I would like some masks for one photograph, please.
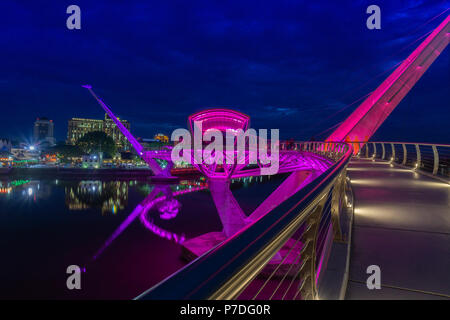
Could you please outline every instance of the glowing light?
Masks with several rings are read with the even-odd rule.
[[[26,184],[30,182],[30,180],[13,180],[15,181],[11,181],[10,184],[13,186],[17,186],[15,187]]]
[[[0,194],[9,194],[11,192],[12,188],[13,187],[8,187],[6,188],[0,188]]]
[[[347,119],[343,121],[331,135],[327,139],[327,141],[368,141],[379,127],[397,106],[429,67],[435,59],[445,48],[448,44],[442,31],[447,28],[450,21],[450,16],[447,17],[391,74],[373,91]],[[422,71],[417,74],[416,69],[418,61],[423,61],[421,64]],[[393,95],[388,91],[392,88],[395,88],[398,86]],[[430,52],[434,52],[434,56],[430,58]],[[405,84],[402,79],[409,79]],[[386,99],[391,103],[385,104]],[[358,150],[355,147],[355,155]]]
[[[28,188],[28,190],[27,191],[29,196],[31,196],[33,193],[33,189],[32,188]]]

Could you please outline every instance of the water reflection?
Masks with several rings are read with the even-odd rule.
[[[105,242],[94,257],[98,256],[131,222],[138,218],[144,227],[159,237],[181,244],[194,242],[199,239],[192,239],[188,241],[183,233],[178,234],[157,225],[158,221],[175,219],[183,207],[176,198],[177,196],[209,188],[223,227],[224,238],[228,237],[244,226],[245,215],[234,198],[230,189],[245,187],[271,179],[270,177],[246,177],[232,180],[224,184],[219,181],[213,183],[202,178],[195,180],[182,180],[177,184],[172,185],[162,184],[150,184],[146,182],[131,181],[73,180],[31,180],[27,179],[17,180],[0,181],[0,195],[4,194],[12,199],[24,198],[35,202],[41,199],[50,199],[56,189],[64,189],[65,199],[65,205],[69,210],[82,211],[89,209],[97,209],[104,215],[109,213],[117,214],[119,210],[124,210],[128,206],[129,194],[129,188],[132,187],[145,197]]]
[[[65,203],[70,210],[84,210],[90,208],[97,208],[101,209],[102,214],[109,212],[116,214],[118,210],[124,209],[128,203],[128,182],[124,181],[110,181],[108,182],[96,180],[84,180],[77,183],[77,185],[70,185],[65,187]]]
[[[4,195],[8,197],[14,198],[18,200],[32,201],[36,202],[40,199],[48,199],[51,195],[51,187],[45,183],[43,184],[38,180],[19,179],[17,180],[12,180],[0,181],[0,195]]]
[[[158,208],[158,212],[160,213],[160,218],[167,220],[172,219],[178,214],[181,204],[174,197],[179,195],[202,190],[207,188],[207,183],[198,181],[186,180],[177,185],[159,184],[154,185],[151,192],[148,195],[141,203],[139,203],[131,213],[121,224],[105,242],[93,257],[95,261],[123,231],[138,217],[143,225],[149,230],[160,237],[170,240],[180,244],[184,242],[185,238],[184,234],[180,235],[163,229],[155,225],[153,219],[149,216],[149,211],[154,207]]]
[[[141,291],[143,286],[150,287],[185,265],[183,247],[189,240],[212,231],[222,232],[223,227],[210,192],[205,190],[207,181],[201,178],[197,180],[184,180],[175,185],[163,186],[150,183],[144,180],[133,181],[99,180],[95,178],[57,177],[36,179],[29,177],[19,178],[3,176],[0,181],[0,245],[5,261],[11,262],[4,265],[1,279],[0,297],[35,298],[53,297],[76,298],[131,298]],[[274,180],[274,177],[263,179],[259,177],[237,179],[230,182],[234,194],[246,213],[252,212],[259,202],[277,183],[245,188],[253,183],[258,184],[263,180]],[[61,272],[71,263],[87,269],[86,285],[81,294],[66,290],[63,281],[61,286]],[[91,260],[104,244],[109,246],[97,260]],[[26,268],[32,264],[36,270],[31,273]],[[158,252],[157,262],[153,257]],[[133,211],[140,204],[140,210]],[[17,282],[17,274],[22,280]]]

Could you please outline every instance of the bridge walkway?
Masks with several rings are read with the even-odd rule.
[[[345,299],[450,299],[450,185],[413,171],[392,165],[388,162],[359,159],[351,162],[348,168],[348,173],[354,193],[354,214],[348,285]],[[381,290],[369,290],[366,285],[366,281],[369,276],[365,271],[369,265],[378,265],[381,270]]]

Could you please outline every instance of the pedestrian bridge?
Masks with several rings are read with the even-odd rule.
[[[245,217],[229,188],[229,179],[262,173],[264,167],[261,160],[257,172],[249,171],[257,168],[244,164],[195,164],[206,177],[224,229],[220,234],[203,236],[185,243],[185,248],[191,253],[195,260],[162,282],[140,295],[139,299],[292,299],[432,298],[450,299],[449,185],[450,175],[450,145],[391,142],[369,142],[372,136],[449,43],[450,15],[446,17],[422,42],[331,134],[324,142],[288,142],[280,144],[280,172],[289,173],[289,177],[249,216]],[[215,109],[192,115],[189,121],[192,135],[192,119],[202,118],[209,129],[246,129],[249,125],[249,116],[234,111]],[[156,160],[169,161],[168,150],[164,154],[146,151],[95,94],[90,86],[85,85],[156,175],[166,178],[170,177],[170,163],[163,169]],[[370,289],[366,284],[368,266],[375,266],[380,269],[381,289]],[[203,153],[202,145],[194,145],[194,149],[187,150],[188,158]],[[137,215],[148,206],[144,202],[129,219]],[[243,157],[246,161],[252,153],[248,152]]]
[[[450,299],[450,185],[446,183],[410,169],[392,165],[389,161],[366,159],[351,160],[347,171],[355,197],[349,277],[346,299]],[[378,265],[381,271],[381,290],[368,290],[366,284],[366,267],[373,264]]]
[[[450,190],[449,157],[450,145],[412,144],[413,148],[405,143],[360,143],[358,155],[353,156],[353,146],[337,151],[330,143],[310,142],[282,144],[280,148],[304,149],[335,161],[331,167],[265,215],[207,252],[179,271],[137,298],[146,299],[309,299],[450,299]],[[367,266],[377,265],[381,272],[381,289],[368,289],[366,282],[368,278]]]

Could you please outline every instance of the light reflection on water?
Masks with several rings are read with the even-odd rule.
[[[5,263],[0,274],[0,298],[59,298],[76,299],[99,298],[130,299],[147,289],[186,264],[181,258],[181,245],[183,241],[213,231],[221,231],[222,225],[208,190],[198,190],[206,187],[206,180],[182,180],[179,184],[167,186],[174,196],[162,201],[158,201],[139,219],[133,220],[95,261],[91,259],[138,206],[155,190],[155,186],[145,181],[120,181],[48,179],[37,180],[31,179],[0,180],[0,247]],[[235,180],[230,187],[246,213],[251,212],[281,181],[258,177]],[[67,290],[65,270],[71,263],[86,267],[84,291],[76,292]],[[154,199],[159,199],[165,194],[161,189]],[[35,272],[29,273],[29,265],[34,265]],[[254,184],[259,185],[246,188]]]

